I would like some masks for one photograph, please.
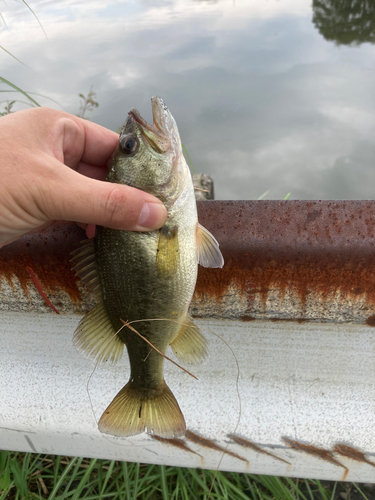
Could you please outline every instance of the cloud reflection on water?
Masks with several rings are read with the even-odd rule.
[[[374,46],[367,44],[357,47],[338,47],[324,39],[313,26],[310,1],[297,0],[260,2],[256,0],[246,1],[193,2],[189,0],[109,2],[50,1],[40,0],[32,5],[50,38],[48,43],[29,12],[17,4],[17,12],[3,11],[9,30],[2,30],[2,44],[33,69],[24,68],[7,56],[2,54],[2,75],[22,88],[45,94],[61,102],[66,110],[76,113],[78,109],[78,92],[87,92],[93,84],[100,106],[91,116],[93,120],[115,130],[125,119],[127,111],[134,105],[150,119],[150,97],[156,93],[164,98],[179,124],[181,135],[196,169],[214,176],[216,198],[243,199],[256,198],[269,189],[269,198],[281,198],[290,190],[293,198],[373,198],[375,110]]]

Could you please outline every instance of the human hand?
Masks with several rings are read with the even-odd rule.
[[[103,225],[114,229],[140,231],[148,231],[161,227],[168,216],[163,203],[151,195],[131,187],[112,183],[103,182],[107,170],[105,165],[115,150],[118,140],[118,134],[93,123],[63,112],[47,108],[36,108],[7,115],[0,118],[0,247],[15,240],[24,234],[44,228],[58,220],[75,221],[85,228],[89,238],[93,236],[95,231],[93,224]]]

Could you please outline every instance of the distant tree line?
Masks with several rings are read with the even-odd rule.
[[[337,44],[348,45],[353,44],[357,45],[366,42],[375,43],[375,0],[313,0],[313,23],[323,37],[327,40],[336,42]]]

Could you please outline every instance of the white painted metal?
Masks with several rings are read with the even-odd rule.
[[[245,458],[248,463],[225,454],[219,469],[257,473],[327,479],[375,482],[375,466],[334,454],[341,467],[308,453],[288,448],[282,436],[331,451],[336,443],[343,443],[365,452],[368,460],[375,463],[375,329],[363,325],[257,321],[246,322],[206,319],[197,321],[210,341],[211,357],[203,366],[189,368],[200,380],[195,380],[170,363],[165,365],[166,379],[179,402],[189,429],[214,442]],[[5,312],[0,313],[0,448],[5,449],[168,464],[192,467],[218,468],[221,453],[185,439],[186,445],[203,457],[154,440],[145,434],[129,439],[116,439],[101,434],[97,428],[86,386],[95,365],[80,356],[73,348],[71,338],[80,316],[72,314]],[[125,355],[118,365],[97,368],[90,382],[90,393],[96,420],[128,378],[128,363]],[[228,433],[236,433],[291,464],[233,443],[226,437]],[[236,388],[237,366],[230,349],[213,333],[220,335],[234,350],[240,367],[239,390],[241,398],[241,416]]]

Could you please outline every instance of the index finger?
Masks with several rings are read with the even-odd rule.
[[[111,157],[114,152],[118,142],[119,138],[118,134],[95,123],[76,117],[74,117],[79,126],[83,128],[84,134],[84,147],[81,158],[82,162],[93,165],[105,165],[106,161]]]

